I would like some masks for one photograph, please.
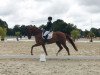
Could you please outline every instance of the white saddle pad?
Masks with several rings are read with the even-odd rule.
[[[48,35],[47,39],[51,39],[53,36],[53,32],[50,32]]]

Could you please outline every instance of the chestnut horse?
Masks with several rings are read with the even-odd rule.
[[[64,47],[68,53],[69,56],[70,54],[69,49],[66,45],[66,41],[67,39],[70,44],[71,42],[71,44],[76,51],[78,51],[78,50],[71,38],[67,35],[66,35],[62,32],[53,32],[53,37],[50,39],[49,39],[47,44],[57,43],[56,44],[59,48],[58,52],[55,54],[58,55],[58,54],[63,48]],[[46,55],[48,55],[45,47],[46,44],[43,38],[42,37],[42,32],[44,32],[40,29],[34,26],[28,26],[27,29],[28,29],[27,34],[28,32],[28,38],[31,39],[31,36],[35,36],[35,38],[36,44],[31,47],[31,55],[33,55],[33,47],[36,47],[42,45],[43,48]]]

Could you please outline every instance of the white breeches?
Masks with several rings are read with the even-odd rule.
[[[44,31],[46,32],[42,35],[45,36],[51,32],[49,31]]]

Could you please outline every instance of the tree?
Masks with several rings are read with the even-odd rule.
[[[8,28],[7,31],[7,35],[10,36],[14,36],[15,34],[13,29],[12,28]]]
[[[89,38],[89,34],[88,36],[89,32],[90,31],[86,30],[83,32],[84,37],[85,37]]]
[[[96,35],[94,33],[90,31],[88,35],[89,35],[90,39],[90,42],[93,42],[93,37]]]
[[[80,31],[78,30],[73,30],[72,32],[71,30],[71,35],[74,41],[76,40],[74,39],[78,39],[80,36]]]
[[[53,30],[56,31],[60,31],[68,34],[69,35],[70,35],[72,30],[77,28],[75,27],[77,26],[75,26],[72,24],[68,23],[68,24],[62,20],[60,19],[56,20],[58,21],[53,22]]]
[[[41,29],[43,28],[43,30],[46,26],[47,25],[42,25],[38,27]]]
[[[0,19],[0,27],[4,28],[8,28],[8,24],[4,21]]]
[[[0,31],[1,41],[4,41],[6,36],[7,31],[6,28],[4,28],[0,27]]]
[[[84,38],[84,31],[83,31],[80,29],[79,28],[80,34],[80,38]]]
[[[21,35],[25,37],[27,34],[26,30],[27,30],[26,26],[24,25],[23,24],[20,28]]]
[[[71,35],[71,31],[78,29],[77,28],[74,24],[68,23],[66,27],[66,33],[70,35]]]
[[[14,33],[16,32],[20,32],[20,25],[15,25],[13,29]]]
[[[62,20],[58,19],[57,21],[53,22],[53,27],[54,31],[59,31],[64,32],[65,29],[63,29],[67,27],[66,26],[67,24]]]
[[[100,37],[100,27],[98,30],[98,35],[99,33],[98,37]]]
[[[17,41],[19,41],[18,37],[20,36],[20,32],[15,32],[16,37]]]
[[[93,33],[95,33],[93,34],[97,37],[99,37],[99,32],[97,28],[92,28],[89,30]]]

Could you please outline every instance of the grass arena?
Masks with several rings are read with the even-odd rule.
[[[4,59],[0,59],[0,75],[48,75],[46,74],[51,75],[100,75],[100,59],[98,60],[95,59],[91,60],[85,59],[87,60],[81,59],[77,60],[71,59],[58,59],[50,60],[52,59],[45,61],[47,62],[41,62],[38,60],[37,60],[30,58],[16,58],[18,59],[12,58],[8,58]],[[23,39],[18,42],[17,43],[16,39],[8,39],[4,42],[0,42],[0,55],[30,55],[30,49],[33,44],[35,44],[35,43],[34,39],[31,40]],[[97,57],[95,56],[100,56],[100,44],[99,40],[96,39],[95,38],[93,43],[89,42],[88,43],[89,39],[81,39],[75,42],[75,43],[78,49],[78,51],[75,51],[71,45],[67,42],[67,45],[70,51],[70,54],[72,54],[68,57],[75,57],[73,56],[79,57],[84,56],[91,56]],[[54,44],[49,44],[51,45],[46,45],[47,50],[48,54],[48,57],[56,57],[56,54],[58,50],[58,47]],[[38,57],[41,55],[39,54],[44,54],[44,52],[41,46],[37,47],[36,47],[33,49],[34,57]],[[64,57],[69,56],[64,48],[58,55],[58,57]]]

